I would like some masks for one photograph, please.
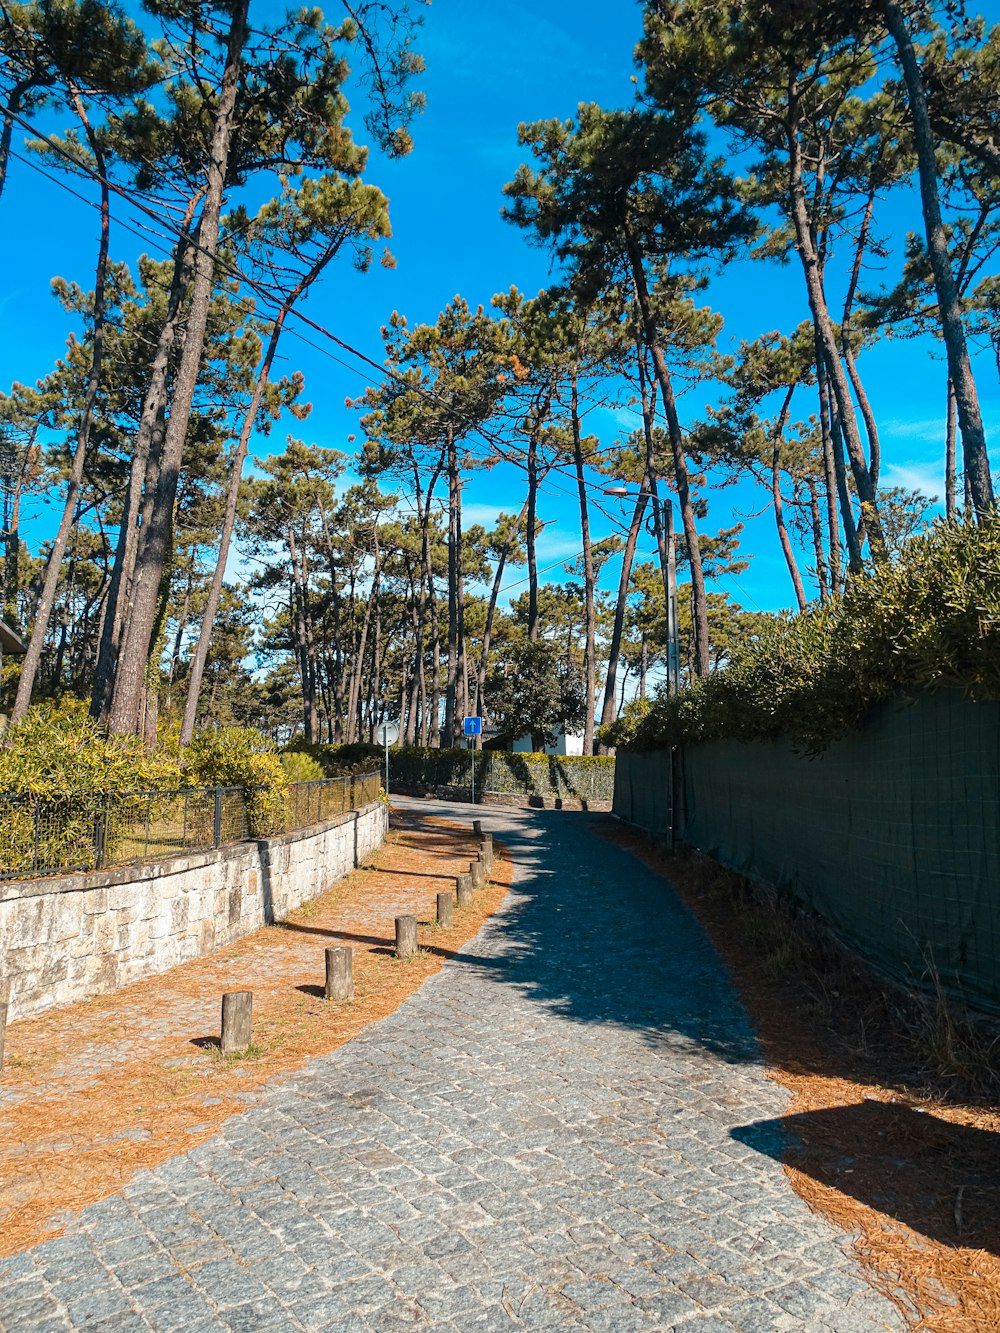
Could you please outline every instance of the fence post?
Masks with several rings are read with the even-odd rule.
[[[4,1059],[5,1037],[10,999],[10,981],[0,978],[0,1073],[2,1073]]]
[[[217,786],[214,789],[213,832],[213,847],[218,848],[221,844],[222,816],[222,789]]]
[[[102,799],[101,804],[95,818],[94,840],[95,844],[95,869],[100,870],[104,868],[106,857],[107,811],[107,803],[109,798],[106,794]]]
[[[350,779],[350,810],[357,810],[356,793],[356,779],[354,774],[351,774]]]

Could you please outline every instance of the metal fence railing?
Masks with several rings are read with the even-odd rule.
[[[258,787],[223,787],[99,795],[90,799],[74,797],[48,799],[0,793],[0,880],[88,870],[171,857],[253,837],[268,837],[309,827],[372,803],[381,791],[380,774],[376,771],[289,785],[286,790]]]

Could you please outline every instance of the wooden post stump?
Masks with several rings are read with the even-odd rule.
[[[448,891],[436,893],[437,907],[437,924],[443,928],[450,929],[453,925],[453,913],[454,895]]]
[[[10,982],[6,980],[0,980],[0,1074],[2,1074],[4,1060],[5,1036],[10,1000]]]
[[[354,998],[353,973],[353,950],[348,946],[332,946],[325,949],[326,980],[325,985],[325,1000],[346,1001]]]
[[[252,1044],[252,1014],[253,992],[248,990],[224,993],[222,997],[221,1036],[221,1049],[224,1054],[234,1053],[245,1049]]]
[[[395,931],[396,941],[395,950],[397,958],[405,960],[411,959],[416,954],[417,948],[416,917],[412,915],[395,917]]]
[[[482,834],[482,823],[481,819],[475,819],[473,822],[473,830],[475,834],[481,836]]]
[[[472,880],[470,875],[459,875],[456,879],[456,894],[459,908],[467,906],[472,902],[473,891],[472,890]]]
[[[478,860],[470,864],[470,874],[473,889],[478,890],[483,888],[486,882],[485,873],[485,868],[482,862]]]
[[[481,839],[480,850],[480,855],[484,862],[488,874],[493,870],[493,840],[491,834],[483,834]]]

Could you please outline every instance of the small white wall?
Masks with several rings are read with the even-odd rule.
[[[583,736],[565,732],[560,730],[553,745],[546,745],[542,753],[554,756],[583,756]],[[515,740],[512,746],[512,753],[533,753],[532,737],[528,736],[523,736]]]
[[[0,882],[0,973],[11,982],[10,1018],[23,1017],[111,990],[208,953],[286,916],[302,903],[317,897],[382,844],[388,825],[388,806],[380,801],[320,825],[276,838],[231,844],[211,851],[114,870],[31,880]]]

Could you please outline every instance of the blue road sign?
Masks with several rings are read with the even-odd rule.
[[[463,729],[464,735],[468,737],[482,735],[482,718],[478,716],[466,717],[463,720]]]

